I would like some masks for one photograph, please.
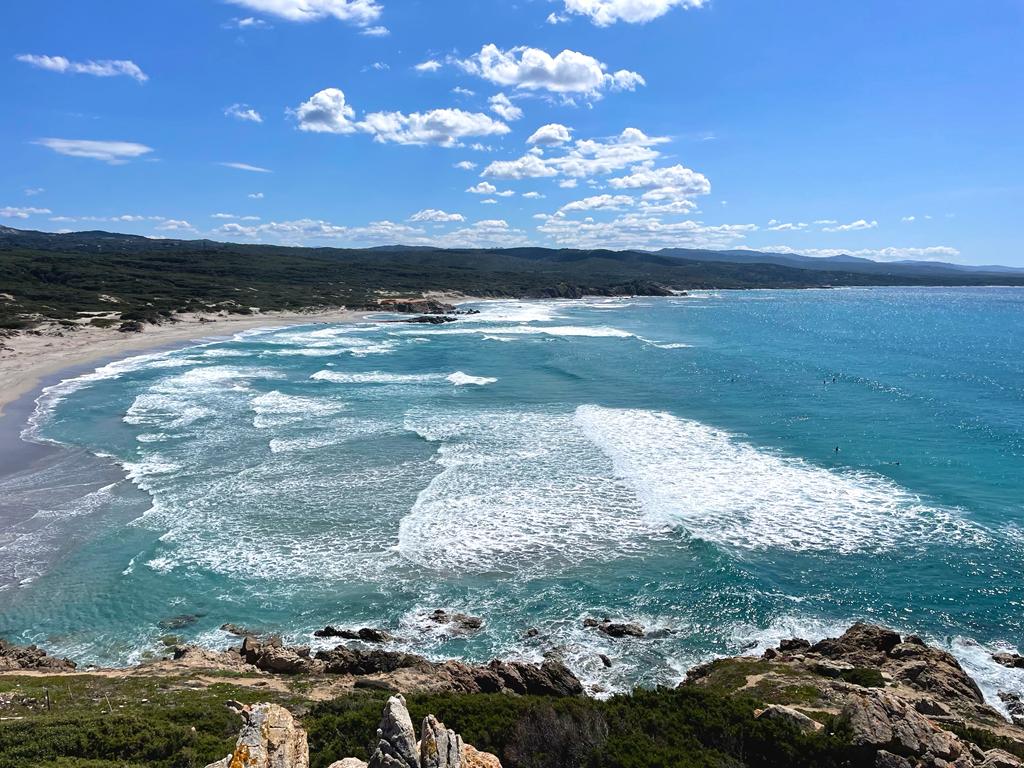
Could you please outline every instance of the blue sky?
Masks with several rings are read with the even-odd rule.
[[[106,229],[154,236],[333,246],[421,243],[456,246],[659,247],[759,248],[823,255],[844,252],[885,259],[917,258],[1024,265],[1019,233],[1024,201],[1024,4],[1019,0],[933,0],[834,2],[812,0],[311,0],[35,0],[5,5],[0,43],[0,167],[0,225],[49,230]]]

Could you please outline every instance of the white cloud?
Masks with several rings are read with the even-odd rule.
[[[606,222],[597,222],[592,219],[576,220],[561,216],[549,217],[536,229],[557,244],[567,247],[582,248],[636,248],[651,249],[665,247],[688,247],[711,248],[732,247],[744,238],[746,233],[757,230],[756,225],[742,224],[707,225],[702,222],[687,220],[679,222],[665,223],[660,218],[642,213],[630,213]]]
[[[474,186],[467,188],[466,192],[474,194],[489,195],[497,193],[497,188],[489,182],[483,181]]]
[[[375,0],[226,0],[230,2],[263,13],[271,14],[290,21],[301,22],[317,21],[330,17],[361,26],[369,25],[380,17],[383,9]]]
[[[419,72],[435,72],[441,69],[442,65],[438,60],[430,59],[415,65],[413,69]]]
[[[391,34],[389,29],[384,26],[377,25],[364,28],[360,33],[364,36],[375,37],[385,37]]]
[[[29,197],[36,196],[45,192],[45,188],[39,187],[33,188],[27,188],[24,190],[24,194]]]
[[[224,236],[259,241],[271,240],[293,244],[300,244],[312,240],[327,240],[358,245],[391,244],[402,242],[413,244],[427,244],[425,232],[421,229],[385,220],[373,222],[363,227],[352,227],[337,225],[326,220],[306,219],[275,221],[249,226],[233,222],[220,226],[216,232]]]
[[[31,207],[5,207],[0,209],[0,218],[9,218],[26,219],[34,215],[43,215],[52,213],[51,209]]]
[[[263,192],[257,192],[248,194],[248,198],[257,200],[264,199],[265,196]]]
[[[838,224],[838,220],[826,219],[820,219],[813,222],[816,225],[833,225]]]
[[[825,227],[821,230],[824,232],[842,232],[864,230],[877,228],[878,222],[874,220],[870,222],[862,219],[849,223]]]
[[[252,17],[237,18],[236,17],[225,23],[223,28],[232,29],[236,28],[241,30],[256,29],[269,29],[273,27],[264,20]]]
[[[54,56],[27,54],[16,55],[17,60],[39,68],[61,73],[85,74],[102,77],[128,76],[141,83],[148,81],[148,76],[132,60],[105,60],[76,62],[61,56]]]
[[[476,95],[475,91],[459,86],[455,86],[457,87],[452,88],[452,93],[461,96],[472,97]]]
[[[901,218],[901,222],[904,223],[911,223],[915,221],[916,221],[916,216],[912,215],[908,216],[905,216]]]
[[[258,123],[262,123],[263,119],[259,112],[245,104],[236,103],[226,108],[224,111],[225,116],[233,117],[240,120]]]
[[[774,219],[768,222],[767,231],[801,231],[806,230],[809,225],[805,222],[781,222]]]
[[[569,13],[588,16],[597,26],[608,26],[620,21],[628,23],[646,23],[665,14],[674,7],[689,8],[699,8],[707,4],[708,0],[565,0],[565,10]]]
[[[674,166],[655,169],[651,168],[641,169],[627,176],[609,179],[608,184],[615,189],[648,189],[675,190],[682,194],[691,195],[705,195],[710,193],[711,187],[709,180],[704,175],[678,164]]]
[[[488,205],[496,205],[499,201],[493,198],[487,198],[489,199],[484,199],[480,201],[481,204]]]
[[[489,100],[491,111],[497,114],[505,120],[512,122],[521,119],[524,113],[522,109],[514,105],[508,97],[502,92],[491,97]]]
[[[546,197],[543,194],[535,191],[531,191],[523,194],[523,198],[528,199],[543,199]]]
[[[562,23],[569,21],[568,17],[562,16],[552,12],[547,16],[546,21],[547,24],[554,25]]]
[[[477,166],[476,162],[468,161],[462,161],[455,163],[453,167],[463,170],[467,170],[467,171],[475,169]]]
[[[290,113],[297,118],[299,130],[311,132],[341,134],[352,133],[357,130],[357,126],[353,121],[356,112],[346,101],[345,94],[338,88],[327,88],[318,92]]]
[[[154,150],[146,145],[132,142],[81,140],[50,138],[42,138],[33,143],[44,146],[62,155],[100,160],[112,164],[122,164],[150,153]]]
[[[414,222],[434,222],[439,223],[460,222],[464,222],[465,218],[462,214],[454,213],[448,213],[442,210],[434,209],[424,209],[411,216],[409,221]]]
[[[588,211],[595,210],[599,211],[620,210],[635,205],[635,200],[629,195],[617,195],[603,194],[571,202],[558,209],[561,214],[577,211]]]
[[[573,129],[558,123],[551,123],[540,127],[527,139],[527,143],[543,146],[549,146],[567,143],[571,140],[571,134]]]
[[[168,219],[155,227],[156,230],[161,231],[177,231],[194,232],[197,230],[192,225],[192,224],[185,220]]]
[[[497,178],[508,179],[540,178],[558,176],[558,170],[550,166],[545,159],[534,154],[527,154],[515,160],[507,161],[494,161],[487,166],[482,175]]]
[[[561,188],[570,189],[575,188],[579,185],[577,179],[571,178],[573,179],[567,179],[559,182],[559,187]]]
[[[509,126],[482,113],[472,113],[457,109],[445,108],[423,113],[380,112],[368,114],[358,126],[360,130],[372,134],[375,141],[414,145],[433,144],[448,147],[459,146],[462,138],[506,134],[510,132]]]
[[[272,173],[272,171],[268,169],[244,163],[234,162],[221,162],[217,164],[225,167],[249,172],[260,173]]]
[[[259,221],[261,217],[255,216],[244,216],[235,214],[221,213],[216,213],[211,215],[211,218],[223,220]]]
[[[633,90],[639,85],[645,85],[644,79],[637,73],[625,70],[609,73],[606,65],[591,56],[566,49],[554,57],[540,49],[523,46],[502,50],[493,44],[487,44],[477,53],[464,60],[455,60],[456,64],[465,71],[502,86],[530,90],[543,90],[560,94],[584,94],[596,99],[603,90]]]

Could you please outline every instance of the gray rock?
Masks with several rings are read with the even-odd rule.
[[[22,670],[45,671],[70,671],[76,669],[76,663],[68,659],[48,656],[46,652],[32,645],[26,647],[18,646],[0,640],[0,671],[18,671]]]
[[[985,760],[980,764],[980,768],[1020,768],[1024,764],[1020,759],[1002,750],[995,749],[985,752]]]
[[[389,698],[385,706],[377,732],[378,744],[369,762],[369,768],[420,768],[419,756],[414,728],[404,698],[400,694]]]
[[[893,752],[897,754],[919,756],[929,755],[949,761],[957,759],[966,750],[957,737],[932,725],[929,721],[901,699],[879,690],[873,690],[869,693],[852,695],[842,713],[848,720],[854,744]]]
[[[1024,656],[1019,654],[1005,653],[997,653],[992,655],[992,659],[1001,665],[1009,668],[1020,669],[1024,669]]]
[[[875,768],[913,768],[913,764],[908,760],[902,757],[883,750],[876,753],[874,765]]]
[[[365,762],[356,758],[346,758],[331,764],[328,768],[368,768],[368,764]]]
[[[420,752],[420,762],[421,768],[461,768],[463,745],[461,737],[453,731],[447,728],[432,715],[428,715],[423,721],[421,733]]]
[[[283,708],[274,704],[258,704],[241,709],[243,724],[233,753],[224,759],[206,768],[227,768],[238,765],[248,768],[309,768],[309,756],[306,732],[296,724],[291,714]]]

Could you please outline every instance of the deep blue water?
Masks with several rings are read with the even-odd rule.
[[[818,638],[862,617],[924,635],[956,652],[987,690],[1024,690],[1024,675],[989,663],[992,649],[1024,646],[1024,290],[993,288],[737,292],[674,298],[479,304],[482,313],[439,328],[390,323],[287,328],[125,361],[53,388],[40,400],[33,435],[74,448],[58,465],[0,480],[0,493],[39,513],[0,533],[0,634],[106,663],[126,663],[159,646],[167,618],[194,614],[199,620],[176,633],[218,647],[230,642],[219,626],[230,621],[304,642],[324,624],[393,628],[403,647],[441,657],[538,656],[556,647],[588,681],[610,689],[678,680],[693,663],[795,634]],[[423,616],[438,607],[481,615],[486,627],[473,637],[448,637]],[[580,626],[591,615],[639,621],[656,635],[644,640],[611,640]],[[98,472],[95,454],[105,458],[102,483],[85,474]],[[595,657],[600,651],[617,659],[610,671]]]

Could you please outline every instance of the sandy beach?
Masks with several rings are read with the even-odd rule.
[[[113,329],[103,329],[83,325],[73,329],[52,325],[0,340],[0,418],[4,415],[7,406],[38,387],[44,379],[66,369],[157,348],[218,337],[227,337],[244,330],[316,323],[346,323],[362,320],[369,313],[344,310],[332,310],[318,313],[296,313],[270,312],[257,315],[205,316],[177,315],[178,322],[157,326],[146,326],[141,333],[123,333]]]

